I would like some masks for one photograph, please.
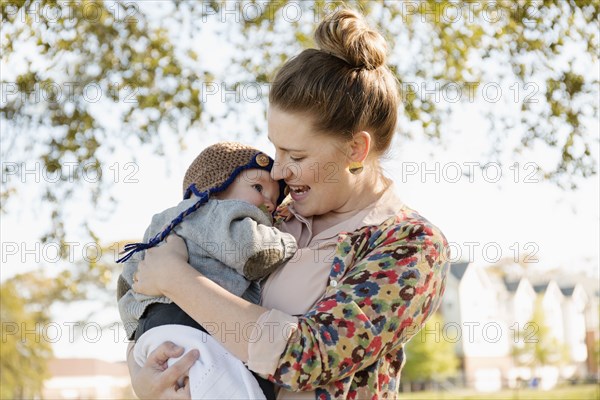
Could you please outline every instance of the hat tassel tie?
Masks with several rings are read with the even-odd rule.
[[[160,232],[152,239],[147,243],[130,243],[124,246],[124,250],[121,254],[125,253],[126,254],[115,262],[119,263],[125,262],[128,260],[136,253],[154,247],[164,240],[172,231],[175,227],[181,223],[183,219],[200,208],[204,204],[208,201],[209,195],[208,193],[199,193],[200,196],[197,202],[177,216],[162,232]],[[193,190],[195,190],[194,186]]]

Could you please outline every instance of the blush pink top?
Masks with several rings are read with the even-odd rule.
[[[397,214],[403,205],[394,192],[394,185],[390,185],[384,192],[379,199],[348,219],[316,235],[312,234],[312,217],[304,218],[296,213],[292,204],[288,208],[291,214],[287,221],[283,222],[280,227],[283,231],[293,234],[298,243],[298,250],[293,258],[270,275],[263,287],[261,305],[271,310],[264,313],[257,322],[259,335],[250,341],[248,367],[258,373],[269,374],[274,371],[298,320],[296,316],[306,313],[324,295],[337,243],[338,234],[342,232],[352,232],[364,226],[380,224],[388,218]],[[292,392],[281,388],[278,394],[278,400],[315,398],[315,392]],[[335,280],[330,285],[336,285]]]

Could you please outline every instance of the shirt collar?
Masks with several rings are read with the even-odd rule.
[[[395,184],[391,183],[378,199],[350,218],[339,223],[312,237],[312,217],[302,217],[294,208],[294,202],[289,203],[288,208],[290,215],[286,222],[284,222],[287,231],[299,237],[303,227],[311,232],[311,242],[316,240],[321,241],[329,240],[337,237],[342,232],[352,232],[364,226],[369,226],[378,225],[387,219],[398,214],[404,205],[395,192]]]

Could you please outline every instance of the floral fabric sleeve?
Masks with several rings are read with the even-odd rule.
[[[288,390],[314,390],[322,386],[330,396],[353,397],[377,393],[389,386],[398,386],[393,377],[398,376],[403,363],[403,345],[421,328],[428,317],[439,305],[449,264],[446,260],[447,243],[442,233],[426,220],[416,214],[416,218],[392,217],[379,226],[365,228],[354,234],[341,235],[331,271],[330,282],[322,299],[306,314],[298,318],[295,330],[288,341],[274,371],[268,375],[270,379]]]

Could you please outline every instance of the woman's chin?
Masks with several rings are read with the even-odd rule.
[[[295,201],[294,204],[294,210],[299,214],[304,217],[310,217],[314,215],[314,211],[312,207],[306,201],[302,202]]]

